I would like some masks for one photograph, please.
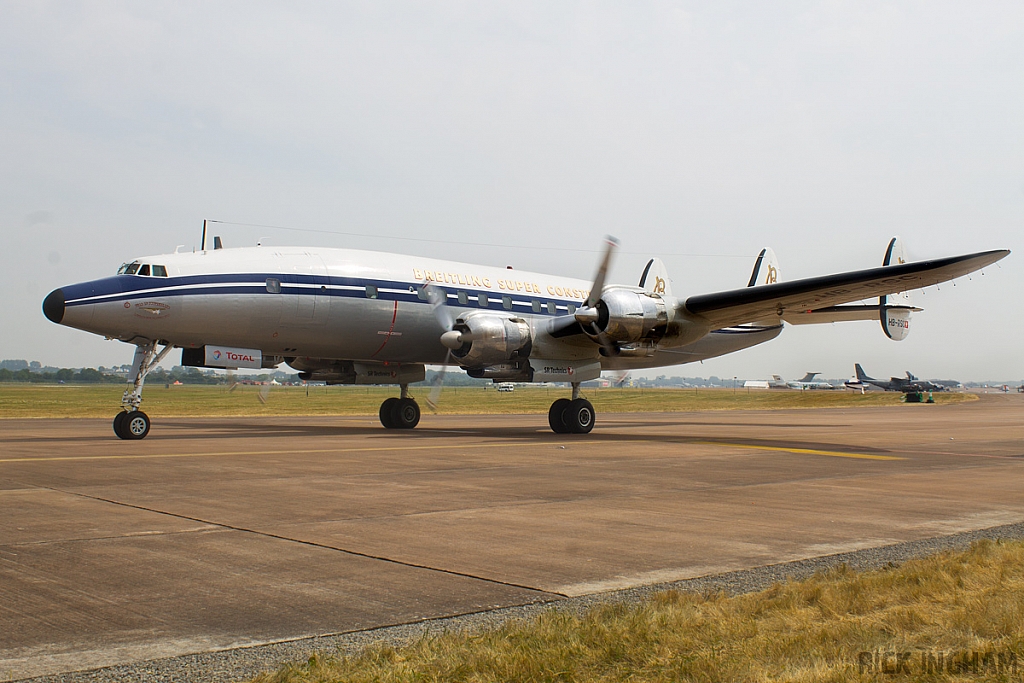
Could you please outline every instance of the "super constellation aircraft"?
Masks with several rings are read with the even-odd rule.
[[[559,398],[549,409],[549,426],[557,433],[589,433],[596,422],[592,404],[580,396],[580,383],[598,378],[603,368],[625,370],[675,365],[723,355],[769,341],[780,334],[784,325],[879,319],[886,334],[897,341],[907,335],[912,308],[902,292],[941,283],[974,272],[1007,256],[1005,249],[906,264],[899,240],[891,240],[882,267],[786,282],[778,282],[778,263],[770,248],[759,253],[747,288],[676,298],[662,261],[652,258],[635,286],[604,284],[616,241],[609,239],[593,282],[542,274],[370,251],[292,247],[221,248],[219,237],[209,250],[205,233],[200,251],[141,257],[123,265],[115,276],[62,287],[46,296],[42,311],[51,321],[136,345],[132,375],[113,426],[120,439],[144,439],[151,421],[140,409],[145,375],[174,348],[182,349],[181,365],[220,368],[272,368],[284,363],[300,371],[300,378],[335,384],[399,384],[401,397],[385,399],[379,411],[380,421],[388,429],[413,428],[421,416],[408,386],[425,378],[424,364],[459,365],[471,376],[501,382],[569,382],[572,398]],[[879,303],[854,303],[871,297]]]

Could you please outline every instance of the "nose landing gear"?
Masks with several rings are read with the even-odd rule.
[[[412,429],[419,423],[421,413],[419,406],[409,394],[408,385],[401,385],[401,398],[388,398],[382,404],[379,411],[379,417],[382,425],[388,429]]]
[[[132,386],[126,389],[122,397],[121,406],[122,410],[113,419],[113,428],[115,435],[124,440],[137,440],[145,438],[149,433],[151,425],[150,418],[143,412],[139,410],[142,400],[142,394],[145,378],[149,371],[158,364],[173,347],[168,343],[165,347],[157,353],[157,344],[153,342],[137,345],[131,372],[133,379]]]

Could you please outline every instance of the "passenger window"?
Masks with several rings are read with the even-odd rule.
[[[464,291],[458,291],[457,296],[459,305],[467,305],[469,300],[468,294]]]
[[[489,305],[489,301],[487,295],[484,293],[480,293],[477,298],[479,307],[487,308]]]
[[[567,304],[567,311],[569,315],[573,315],[576,311],[576,307],[572,303],[568,303],[570,304]]]
[[[505,310],[512,310],[512,298],[508,295],[502,297],[502,305]]]
[[[266,283],[266,288],[269,293],[280,294],[282,290],[281,285],[281,281],[276,278],[267,278]]]
[[[549,314],[554,315],[555,315],[557,311],[555,302],[552,301],[547,303],[547,310]]]
[[[136,274],[139,268],[140,264],[136,262],[134,262],[130,264],[129,263],[125,271],[125,274],[132,275]]]
[[[137,274],[141,276],[150,276],[150,266],[151,265],[147,264],[142,265]]]
[[[161,265],[152,265],[152,275],[158,277],[167,277],[167,272],[165,266]]]
[[[425,301],[429,300],[428,294],[426,286],[422,286],[417,291],[417,295],[420,300]]]
[[[372,285],[367,285],[365,288],[366,297],[369,299],[378,299],[378,288]]]
[[[541,313],[542,307],[541,302],[537,301],[536,299],[531,302],[532,309],[534,313]]]

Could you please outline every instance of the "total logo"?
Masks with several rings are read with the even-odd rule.
[[[214,350],[213,354],[212,355],[213,360],[218,361],[222,358],[223,353],[219,350]]]

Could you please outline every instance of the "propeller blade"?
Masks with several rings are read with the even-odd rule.
[[[447,293],[441,288],[431,285],[426,285],[425,288],[427,294],[427,298],[431,305],[432,311],[440,326],[447,332],[452,331],[455,321],[452,312],[447,305]]]
[[[443,386],[443,382],[448,364],[451,360],[452,354],[450,349],[446,356],[445,363],[441,368],[440,372],[434,377],[431,390],[426,402],[429,408],[436,413],[438,410],[439,401]]]
[[[609,269],[612,256],[619,243],[617,239],[611,236],[606,236],[605,250],[599,267],[594,279],[594,282],[587,300],[584,302],[583,307],[589,309],[595,307],[602,295],[607,274]]]

